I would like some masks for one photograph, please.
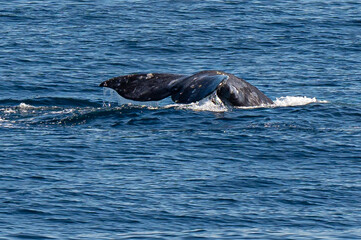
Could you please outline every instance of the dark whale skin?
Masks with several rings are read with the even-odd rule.
[[[99,87],[106,87],[114,89],[118,94],[127,99],[138,101],[156,101],[161,100],[170,96],[174,102],[186,104],[199,101],[215,92],[224,104],[228,106],[258,106],[270,104],[274,102],[257,88],[246,81],[231,74],[220,71],[212,70],[207,70],[196,73],[192,75],[186,75],[162,73],[154,73],[132,74],[112,78],[101,83]]]

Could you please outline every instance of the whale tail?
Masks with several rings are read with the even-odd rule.
[[[114,89],[118,94],[127,99],[138,101],[157,101],[165,98],[171,95],[172,88],[176,82],[184,76],[182,75],[171,74],[153,73],[149,73],[147,74],[134,74],[116,77],[110,79],[103,82],[98,86],[102,87],[106,87]]]
[[[194,75],[188,76],[173,74],[155,73],[149,73],[147,74],[134,74],[116,77],[103,82],[98,86],[103,87],[113,88],[118,94],[127,99],[138,101],[157,101],[165,98],[171,96],[172,100],[177,103],[185,103],[185,104],[198,101],[206,97],[216,90],[219,84],[229,76],[221,74],[200,74],[198,73]]]
[[[211,70],[213,71],[202,71],[190,76],[174,74],[157,73],[139,74],[134,74],[116,77],[100,83],[100,87],[106,87],[114,89],[118,94],[127,99],[138,101],[158,101],[170,96],[174,102],[187,104],[201,100],[216,91],[217,95],[226,105],[235,106],[258,106],[264,104],[273,104],[272,100],[254,86],[244,80],[233,75],[224,72]]]

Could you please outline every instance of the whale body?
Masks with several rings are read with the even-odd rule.
[[[187,104],[199,101],[211,95],[215,94],[222,102],[225,106],[259,106],[273,103],[274,102],[257,88],[246,81],[231,74],[220,71],[212,70],[208,71],[203,71],[190,75],[158,73],[131,74],[112,78],[101,83],[99,86],[113,89],[121,96],[127,99],[138,101],[156,101],[161,100],[170,96],[175,103]]]

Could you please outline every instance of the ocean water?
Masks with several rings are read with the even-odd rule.
[[[51,0],[35,1],[0,1],[0,239],[361,239],[361,3],[355,0],[245,1],[220,0],[206,1],[135,1],[109,0],[57,1]],[[167,99],[159,103],[130,103],[110,91],[97,87],[101,82],[115,76],[138,72],[159,72],[189,74],[208,69],[223,70],[243,78],[256,86],[276,103],[269,106],[227,109],[206,100],[188,105],[177,105]]]

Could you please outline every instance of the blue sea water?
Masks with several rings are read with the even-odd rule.
[[[224,0],[202,1],[128,1],[124,0],[42,1],[0,1],[0,239],[361,239],[361,3],[355,0],[243,1]],[[171,101],[157,105],[129,104],[98,87],[99,83],[112,77],[137,72],[160,72],[190,74],[207,69],[224,70],[246,79],[275,101],[275,105],[259,108],[245,108],[225,109],[207,102],[187,105],[174,105]]]

